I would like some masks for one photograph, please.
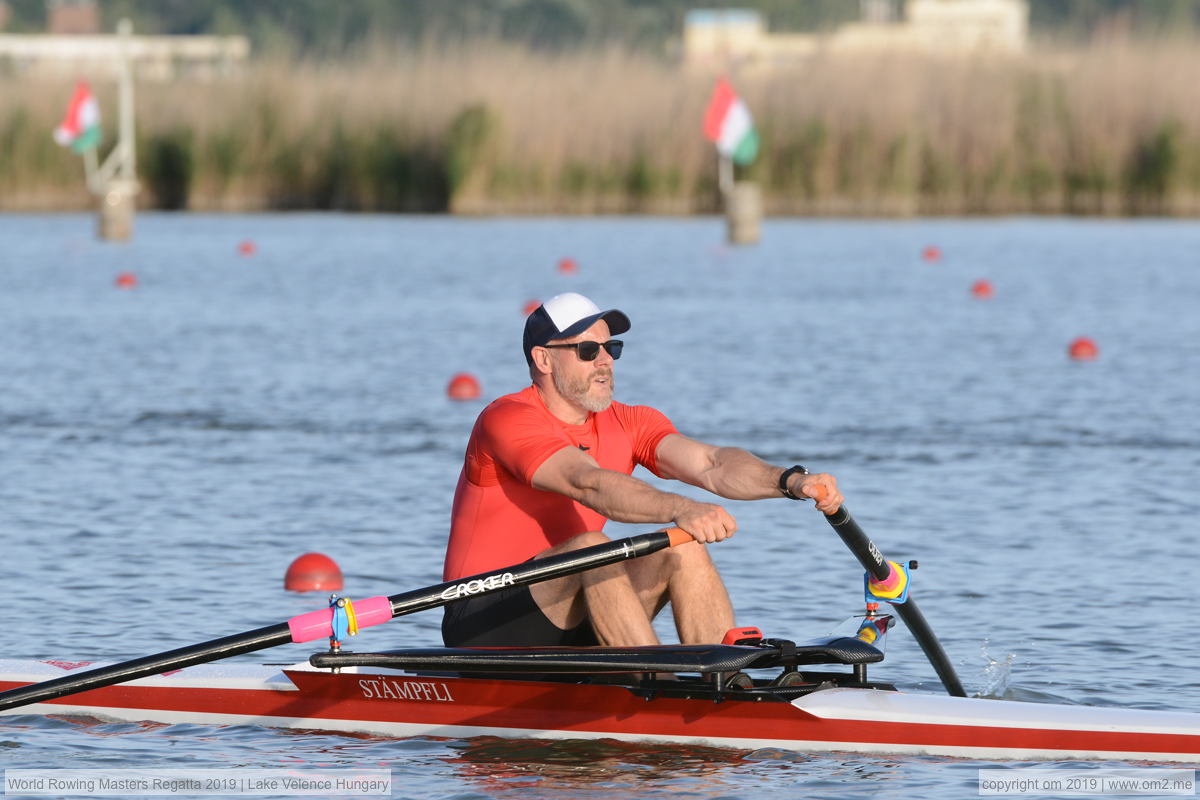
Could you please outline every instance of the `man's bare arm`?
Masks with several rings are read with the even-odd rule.
[[[784,469],[771,465],[743,449],[730,447],[719,447],[694,440],[679,434],[671,434],[663,439],[656,452],[660,473],[705,489],[722,497],[739,500],[754,500],[781,496],[778,483]],[[789,479],[789,488],[797,497],[822,498],[816,505],[823,512],[832,513],[841,505],[843,498],[832,475],[819,474],[793,474]]]
[[[715,542],[728,538],[736,531],[736,523],[732,516],[720,506],[701,502],[676,494],[661,491],[645,482],[622,473],[601,468],[592,457],[574,447],[565,447],[549,458],[535,471],[532,481],[533,488],[563,494],[614,521],[632,523],[673,523],[690,533],[699,542]]]

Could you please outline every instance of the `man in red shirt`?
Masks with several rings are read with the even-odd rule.
[[[443,579],[447,581],[606,542],[602,529],[606,521],[678,525],[696,541],[645,557],[533,585],[491,592],[446,606],[442,629],[448,646],[585,645],[635,646],[659,643],[650,621],[669,601],[682,644],[718,642],[735,621],[729,597],[704,545],[733,536],[737,522],[723,507],[660,490],[630,475],[638,463],[662,478],[677,479],[729,499],[816,498],[819,510],[831,514],[842,502],[834,476],[772,466],[742,449],[709,445],[681,435],[659,410],[614,402],[614,366],[624,343],[611,337],[629,331],[630,321],[619,309],[602,310],[582,294],[566,293],[549,300],[527,317],[522,345],[533,383],[526,389],[497,399],[484,409],[472,430],[455,496]]]

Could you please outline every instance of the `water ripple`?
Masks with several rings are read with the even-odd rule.
[[[12,658],[126,659],[275,623],[324,604],[323,596],[285,594],[281,578],[292,558],[312,549],[336,558],[353,596],[389,594],[437,582],[462,451],[482,402],[450,402],[445,383],[459,370],[475,373],[489,398],[528,384],[518,342],[524,301],[574,289],[624,309],[634,321],[618,376],[619,399],[661,407],[684,434],[836,474],[859,523],[890,558],[920,560],[912,588],[970,692],[993,698],[1200,711],[1194,668],[1200,648],[1183,619],[1194,581],[1188,556],[1200,541],[1195,475],[1200,471],[1200,271],[1194,269],[1200,226],[1189,221],[971,220],[904,221],[768,220],[758,248],[718,248],[722,226],[715,219],[489,220],[301,215],[140,215],[136,240],[120,248],[87,244],[76,258],[60,257],[93,223],[82,215],[0,217],[0,237],[23,254],[0,265],[0,369],[7,378],[0,409],[0,564]],[[393,770],[397,797],[859,797],[948,800],[977,795],[976,770],[989,762],[564,742],[379,738],[242,726],[159,726],[49,717],[5,717],[0,742],[6,767],[377,765]],[[742,622],[793,640],[821,636],[862,609],[862,570],[809,503],[729,502],[740,532],[713,549]],[[872,675],[913,691],[941,691],[911,635],[898,628]],[[418,614],[366,632],[365,647],[436,645],[439,618]],[[1066,342],[1083,333],[1099,339],[1102,357],[1084,365],[1066,359]],[[289,645],[242,660],[301,661],[309,648]],[[998,287],[994,301],[973,301],[966,288],[985,272]],[[137,292],[114,292],[110,276],[129,269],[143,277]],[[934,240],[948,256],[933,269],[911,255]],[[568,279],[550,266],[568,252],[585,267]],[[250,230],[260,247],[252,262],[234,252]],[[614,536],[648,528],[612,525]]]

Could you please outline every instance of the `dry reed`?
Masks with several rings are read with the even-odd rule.
[[[429,47],[396,51],[377,46],[352,63],[254,64],[235,80],[139,85],[138,105],[143,205],[212,210],[294,208],[481,213],[699,212],[715,209],[715,157],[698,129],[713,77],[615,49],[552,57],[478,41],[450,49]],[[1170,41],[1155,45],[1117,42],[1078,50],[1041,50],[1013,60],[961,60],[893,56],[818,56],[774,70],[743,70],[735,78],[762,131],[763,154],[745,176],[763,183],[768,212],[788,214],[931,214],[987,213],[1200,214],[1200,105],[1197,101],[1200,54],[1188,42]],[[88,202],[74,155],[55,147],[49,136],[70,91],[69,81],[0,78],[0,209],[77,208]],[[112,86],[96,81],[109,121],[115,106]]]

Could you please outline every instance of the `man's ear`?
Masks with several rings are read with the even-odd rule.
[[[547,374],[551,373],[550,362],[551,355],[549,350],[541,347],[536,347],[531,350],[531,355],[533,364],[533,368],[542,374]]]

